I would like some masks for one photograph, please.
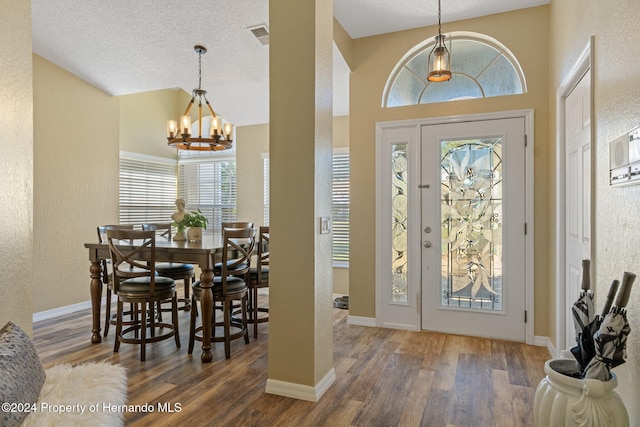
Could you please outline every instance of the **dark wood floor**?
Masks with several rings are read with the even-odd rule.
[[[199,342],[193,356],[187,355],[188,333],[188,313],[180,312],[182,348],[177,350],[172,340],[147,345],[147,362],[140,362],[138,347],[122,343],[119,353],[113,354],[113,326],[107,339],[96,345],[90,344],[91,313],[86,311],[34,324],[34,340],[45,368],[64,362],[74,364],[95,360],[122,364],[128,371],[129,405],[150,403],[157,409],[152,413],[129,413],[124,417],[128,426],[180,425],[205,426],[380,426],[513,427],[534,425],[532,411],[535,388],[544,375],[543,366],[549,355],[546,349],[508,341],[467,337],[428,332],[412,332],[347,325],[347,311],[334,309],[334,363],[337,379],[317,404],[266,394],[268,324],[261,324],[259,338],[245,346],[241,339],[232,343],[232,358],[225,361],[222,343],[215,343],[212,364],[201,364]],[[171,407],[177,412],[158,412],[158,403]]]

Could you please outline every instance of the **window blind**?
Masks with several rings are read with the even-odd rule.
[[[334,262],[342,262],[347,263],[349,260],[349,212],[350,204],[349,181],[349,154],[341,152],[334,152],[333,157],[332,208],[333,258]]]
[[[178,165],[178,196],[185,200],[187,212],[199,209],[209,220],[206,232],[221,232],[221,223],[225,221],[236,221],[236,163],[235,159],[209,159],[182,163]]]
[[[269,204],[270,194],[270,179],[269,158],[267,154],[263,158],[263,178],[264,186],[263,201],[264,223],[267,227],[269,224],[269,210],[270,202]]]
[[[176,163],[163,162],[137,158],[120,157],[119,169],[119,220],[121,224],[140,224],[148,222],[167,222],[171,220],[171,216],[175,211],[176,189]]]

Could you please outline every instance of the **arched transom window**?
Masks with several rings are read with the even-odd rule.
[[[419,44],[406,53],[393,70],[388,79],[384,90],[382,107],[391,107],[457,100],[521,94],[526,92],[526,82],[521,68],[516,58],[504,45],[492,38],[482,34],[465,32],[455,32],[447,35],[446,44],[451,54],[451,64],[452,78],[447,82],[431,82],[427,81],[428,67],[428,56],[434,44],[434,39],[430,38]]]

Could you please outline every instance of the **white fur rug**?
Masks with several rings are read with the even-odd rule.
[[[107,363],[89,363],[73,366],[66,364],[58,365],[46,370],[46,379],[35,408],[36,412],[31,412],[22,425],[29,427],[70,426],[84,426],[119,427],[124,425],[123,417],[117,406],[126,405],[127,395],[127,380],[126,371],[124,367]]]

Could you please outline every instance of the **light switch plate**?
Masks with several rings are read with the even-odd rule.
[[[331,231],[331,222],[330,217],[325,216],[321,216],[320,219],[320,234],[329,234]]]

